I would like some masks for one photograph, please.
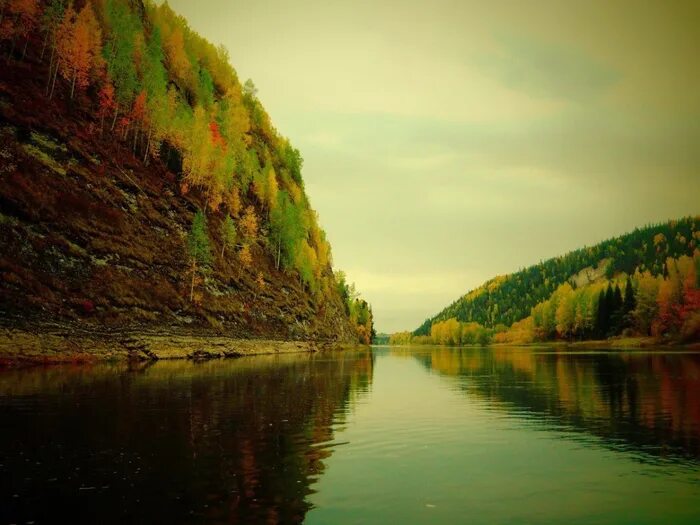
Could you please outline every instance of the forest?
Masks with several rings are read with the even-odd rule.
[[[46,101],[58,96],[67,97],[75,113],[86,111],[88,134],[125,145],[145,166],[158,161],[176,175],[179,192],[184,196],[195,192],[203,206],[194,214],[181,254],[187,265],[188,299],[194,306],[204,301],[208,275],[220,259],[255,274],[261,289],[265,282],[263,273],[255,268],[253,253],[262,249],[278,271],[295,277],[317,305],[339,295],[361,341],[369,342],[374,331],[371,309],[340,272],[333,273],[331,247],[304,190],[302,154],[275,128],[257,96],[257,90],[252,80],[240,82],[225,47],[213,45],[190,28],[185,19],[164,3],[117,0],[68,1],[64,0],[1,0],[0,5],[0,38],[7,63],[22,64],[33,52],[36,60],[47,68],[44,81]]]
[[[619,336],[651,336],[661,339],[688,341],[700,339],[700,217],[687,217],[682,219],[645,227],[590,247],[584,248],[508,275],[500,276],[471,291],[413,332],[403,332],[391,335],[390,342],[398,344],[416,343],[456,345],[460,344],[517,343],[557,340],[567,341],[601,339]]]

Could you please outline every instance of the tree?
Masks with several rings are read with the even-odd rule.
[[[49,89],[52,84],[52,78],[55,78],[57,68],[54,63],[56,54],[58,30],[63,20],[65,7],[62,0],[52,0],[44,12],[41,23],[45,33],[44,47],[42,49],[41,57],[43,60],[47,39],[51,44],[51,51],[46,89],[46,94],[49,95],[50,93]]]
[[[567,338],[571,336],[573,331],[575,320],[575,311],[574,292],[569,283],[565,283],[557,292],[559,296],[559,301],[556,310],[556,330],[563,338]]]
[[[257,236],[258,232],[258,220],[257,215],[253,206],[248,205],[239,223],[241,234],[246,241],[254,240]]]
[[[214,146],[211,139],[211,131],[209,125],[209,119],[203,106],[197,106],[194,111],[194,120],[190,130],[189,136],[185,144],[183,159],[183,171],[185,176],[185,180],[189,185],[194,186],[204,187],[208,186],[211,166],[214,153]]]
[[[606,291],[601,288],[598,298],[596,321],[596,330],[597,336],[603,338],[607,337],[609,326],[610,314]]]
[[[238,254],[239,259],[240,263],[244,268],[249,268],[252,263],[252,254],[249,246],[246,242],[242,247]]]
[[[243,92],[244,96],[250,97],[252,98],[256,97],[258,91],[252,79],[248,78],[245,82],[243,86]]]
[[[209,237],[208,235],[206,218],[202,211],[198,210],[194,216],[191,228],[187,240],[187,249],[190,260],[192,275],[190,301],[192,301],[194,296],[194,290],[195,276],[198,269],[210,264],[211,260],[211,253]]]
[[[70,4],[67,10],[58,32],[59,71],[62,77],[71,82],[71,90],[70,95],[73,99],[76,86],[80,90],[86,89],[91,80],[98,77],[102,67],[101,50],[101,31],[90,2],[87,2],[81,11],[77,15]]]
[[[632,325],[633,318],[632,320],[633,311],[635,310],[636,304],[635,293],[631,278],[630,279],[629,275],[626,281],[624,298],[623,307],[623,327],[626,328]]]
[[[17,38],[25,38],[25,45],[22,55],[22,59],[25,56],[30,33],[38,25],[40,9],[38,0],[9,0],[8,5],[8,10],[11,20],[3,18],[0,22],[0,39],[5,38],[11,38],[12,42],[8,57],[8,59],[12,56]]]
[[[237,238],[237,234],[235,226],[233,221],[230,215],[226,215],[226,216],[222,224],[222,247],[221,256],[223,259],[226,248],[233,249],[235,246]]]
[[[55,33],[62,19],[64,8],[64,4],[63,0],[52,0],[45,9],[41,17],[40,24],[41,28],[44,32],[44,40],[40,57],[42,61],[48,43],[51,42],[52,51],[49,72],[52,70],[55,41]]]
[[[611,330],[612,334],[619,334],[623,327],[624,319],[624,302],[619,284],[616,284],[613,291],[611,309]]]
[[[113,81],[116,94],[117,104],[112,125],[113,129],[116,122],[120,107],[129,109],[138,88],[138,82],[135,59],[134,61],[136,36],[144,33],[139,19],[131,11],[128,3],[121,0],[106,0],[104,16],[108,29],[108,35],[103,51],[109,75]]]
[[[167,129],[171,124],[169,116],[170,111],[167,87],[167,72],[164,66],[164,55],[160,30],[157,26],[152,29],[146,45],[141,67],[142,86],[147,94],[148,126],[146,150],[143,159],[147,161],[152,142],[156,143],[155,151],[165,134]]]
[[[270,211],[270,232],[275,248],[275,257],[277,270],[280,268],[280,261],[284,262],[285,267],[290,268],[293,264],[295,255],[295,251],[301,240],[305,235],[302,224],[298,208],[290,201],[286,192],[282,189],[277,196],[277,205]]]
[[[104,127],[104,119],[115,111],[116,107],[115,94],[114,88],[111,80],[108,75],[107,75],[100,89],[98,96],[99,103],[98,110],[98,115],[100,118],[100,130],[102,131]]]
[[[278,195],[279,187],[277,181],[277,177],[274,168],[270,167],[268,171],[267,181],[266,188],[266,204],[268,208],[268,211],[273,209],[277,204]]]
[[[181,88],[187,88],[191,86],[192,64],[186,52],[183,31],[181,27],[176,27],[172,32],[166,42],[165,47],[170,71],[174,78],[179,81]]]
[[[656,317],[658,309],[657,297],[659,289],[659,280],[648,271],[635,274],[637,282],[636,307],[633,312],[633,317],[638,331],[644,335],[649,335],[653,321]]]

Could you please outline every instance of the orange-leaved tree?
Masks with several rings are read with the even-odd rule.
[[[58,29],[57,36],[57,48],[59,56],[58,70],[63,78],[71,82],[71,90],[70,95],[73,99],[76,87],[80,90],[84,90],[91,81],[99,77],[103,66],[103,61],[101,55],[101,30],[89,1],[77,15],[70,4],[66,10],[61,24]]]

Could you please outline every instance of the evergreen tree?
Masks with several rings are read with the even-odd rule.
[[[616,335],[621,332],[624,319],[624,313],[623,309],[624,303],[621,291],[619,284],[616,284],[612,297],[611,320],[610,327],[611,331],[611,335]]]
[[[190,260],[192,273],[190,300],[193,300],[195,277],[198,268],[206,267],[211,261],[211,254],[210,243],[207,230],[206,218],[202,211],[198,210],[193,219],[192,225],[187,240],[187,249]]]
[[[608,337],[610,334],[612,326],[612,317],[614,310],[614,292],[612,287],[609,282],[605,295],[605,303],[606,313],[605,326],[604,337]]]
[[[624,328],[630,327],[632,323],[632,313],[636,307],[636,301],[635,292],[632,283],[631,278],[628,276],[626,283],[625,290],[623,308],[623,322]]]
[[[223,222],[222,227],[222,248],[221,255],[223,259],[226,247],[231,248],[235,246],[237,238],[235,226],[233,221],[229,215],[227,215]]]
[[[607,306],[606,296],[606,292],[601,289],[598,299],[598,305],[595,326],[596,335],[602,338],[606,337],[607,331],[607,325],[609,316],[609,312]]]

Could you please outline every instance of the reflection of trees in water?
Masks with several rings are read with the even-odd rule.
[[[120,522],[136,515],[141,522],[173,522],[190,521],[292,523],[301,522],[309,508],[306,498],[314,481],[324,472],[324,461],[333,449],[323,444],[332,440],[334,425],[342,422],[354,399],[369,389],[372,379],[372,356],[370,352],[250,358],[237,361],[194,363],[184,362],[159,363],[145,369],[99,366],[89,370],[82,368],[14,372],[0,375],[0,414],[10,431],[0,436],[1,462],[18,476],[0,483],[0,518],[8,518],[70,516],[74,522],[88,522],[97,515],[100,522]],[[27,506],[29,499],[4,500],[19,492],[40,500],[45,511]],[[38,397],[37,410],[27,412],[13,401]],[[42,471],[28,472],[22,460],[29,455],[42,463]],[[92,498],[79,498],[81,486],[93,486]],[[21,482],[23,472],[30,478],[40,474],[41,482]],[[52,478],[61,480],[50,487],[44,480]]]
[[[426,352],[417,351],[414,355],[428,368],[445,375],[461,377],[460,386],[470,394],[511,406],[525,417],[549,421],[552,416],[557,423],[587,431],[604,439],[607,445],[617,448],[632,448],[658,456],[673,455],[700,458],[700,355],[672,353],[584,353],[549,351],[544,352],[529,348],[493,348],[480,349],[462,348],[436,348]]]

